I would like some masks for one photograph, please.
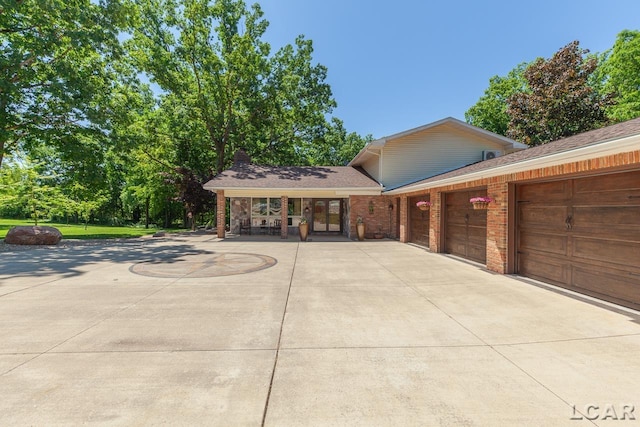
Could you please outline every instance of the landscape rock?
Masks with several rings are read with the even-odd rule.
[[[5,238],[5,244],[26,245],[55,245],[59,243],[62,238],[62,234],[57,228],[46,226],[15,226],[9,230]]]

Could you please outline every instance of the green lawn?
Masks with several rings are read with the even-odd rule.
[[[152,234],[158,230],[154,228],[149,229],[123,226],[106,226],[88,225],[86,231],[83,224],[64,224],[44,222],[39,221],[38,225],[43,226],[51,226],[57,228],[62,233],[63,238],[76,239],[98,239],[121,238],[139,237],[145,235]],[[4,238],[9,229],[14,226],[22,225],[31,226],[35,224],[32,220],[24,220],[0,219],[0,238]]]

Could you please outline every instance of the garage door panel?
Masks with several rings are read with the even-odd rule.
[[[450,205],[452,206],[448,206],[446,220],[447,218],[447,223],[452,224],[466,225],[467,219],[466,212],[462,211],[458,206]]]
[[[640,206],[574,206],[573,210],[574,214],[574,231],[578,231],[578,227],[599,229],[606,232],[608,227],[613,227],[617,228],[624,227],[628,227],[636,229],[640,229]]]
[[[543,280],[548,280],[557,284],[565,283],[569,280],[570,270],[568,265],[558,259],[532,254],[519,264],[519,273],[526,276]]]
[[[467,253],[467,244],[466,240],[457,240],[451,239],[447,241],[446,252],[455,255],[465,257]]]
[[[568,210],[566,206],[544,206],[524,204],[519,204],[520,224],[523,227],[531,227],[551,229],[563,229],[565,226],[565,221],[568,215]]]
[[[574,197],[579,198],[585,194],[602,193],[613,193],[631,191],[635,190],[640,191],[640,171],[634,171],[620,174],[601,175],[577,179],[574,183]]]
[[[635,308],[640,308],[640,170],[583,178],[569,179],[555,183],[536,183],[519,185],[516,190],[517,212],[516,242],[517,247],[516,266],[519,273],[604,299]],[[567,191],[566,198],[561,204],[557,201],[562,188]],[[571,220],[568,224],[561,220],[565,214]]]
[[[520,187],[518,199],[523,201],[536,200],[543,198],[550,204],[566,201],[570,196],[570,188],[567,183],[562,181],[560,182],[551,182],[543,183],[533,186],[526,186]]]
[[[429,197],[421,196],[419,197],[414,197],[409,199],[409,238],[411,242],[429,247],[430,211],[421,211],[416,205],[417,201],[429,200]]]
[[[479,245],[484,245],[486,241],[487,237],[486,228],[482,227],[474,226],[468,226],[468,239],[471,243]]]
[[[583,237],[573,236],[573,245],[572,256],[578,259],[586,260],[601,261],[606,260],[606,264],[617,264],[623,266],[632,266],[640,264],[640,242],[624,241],[601,238]]]
[[[592,295],[607,299],[613,298],[621,303],[632,303],[640,301],[640,282],[637,281],[640,276],[635,276],[627,271],[603,267],[596,269],[588,265],[575,265],[573,272],[573,285],[577,288],[581,289]]]
[[[573,205],[597,205],[601,206],[612,205],[617,206],[632,205],[630,206],[636,205],[640,196],[640,190],[635,190],[631,191],[626,189],[621,189],[619,190],[614,190],[607,192],[601,192],[585,193],[580,195],[576,195],[573,200]]]
[[[536,251],[552,255],[567,255],[568,239],[567,235],[540,233],[542,232],[532,232],[524,230],[520,230],[519,235],[519,251]]]
[[[466,258],[483,263],[485,262],[486,258],[486,246],[479,244],[473,244],[472,242],[467,245],[467,251]]]
[[[467,219],[467,224],[471,227],[480,227],[486,230],[487,212],[486,210],[474,210],[472,209],[468,215]]]
[[[445,194],[445,210],[444,214],[445,238],[445,251],[449,253],[479,262],[486,263],[487,215],[486,210],[474,210],[472,204],[468,201],[473,197],[486,197],[486,190],[472,190]]]

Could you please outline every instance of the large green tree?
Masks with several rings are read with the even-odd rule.
[[[65,144],[76,132],[98,132],[106,119],[107,113],[104,109],[104,98],[109,94],[113,73],[110,66],[118,49],[118,25],[123,15],[118,0],[13,0],[2,2],[0,6],[0,167],[5,154],[10,153],[21,145],[25,147],[42,142],[64,149]]]
[[[586,57],[588,50],[581,49],[578,42],[574,41],[562,48],[547,60],[541,58],[533,62],[524,72],[524,78],[527,80],[529,91],[516,93],[508,99],[507,113],[510,117],[507,136],[533,146],[604,126],[608,121],[604,110],[613,103],[610,96],[600,94],[588,84],[590,77],[598,66],[596,57]]]
[[[502,135],[506,136],[510,119],[507,110],[507,102],[508,98],[517,93],[523,93],[527,91],[527,82],[523,75],[529,63],[521,63],[505,76],[494,76],[490,78],[489,86],[477,102],[465,112],[465,118],[468,123],[486,130]]]
[[[325,116],[335,105],[330,88],[325,82],[327,70],[324,66],[312,64],[312,43],[302,37],[297,38],[294,45],[287,45],[272,55],[269,44],[262,40],[268,25],[258,4],[248,7],[239,0],[138,0],[136,16],[131,27],[132,37],[128,44],[136,64],[143,71],[171,97],[174,104],[180,104],[188,120],[183,123],[182,136],[199,139],[206,134],[209,150],[215,157],[215,170],[219,172],[225,168],[237,148],[244,148],[257,160],[266,163],[291,163],[300,161],[309,147],[326,128]],[[199,175],[203,171],[192,171]]]
[[[312,148],[308,153],[307,163],[313,165],[336,166],[343,166],[352,160],[367,143],[373,140],[372,135],[368,135],[364,138],[355,132],[348,132],[344,125],[343,121],[337,118],[333,118],[320,139]]]
[[[640,117],[640,31],[623,30],[618,35],[612,50],[606,55],[600,71],[604,81],[604,91],[616,96],[616,103],[607,108],[607,114],[613,121],[618,122]]]

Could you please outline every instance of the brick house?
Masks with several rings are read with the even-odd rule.
[[[205,184],[203,188],[218,193],[218,225],[226,224],[224,204],[228,198],[230,205],[229,231],[236,234],[247,233],[279,234],[284,238],[297,232],[297,225],[304,216],[311,225],[311,233],[339,233],[355,239],[357,217],[363,217],[368,237],[379,235],[397,239],[400,235],[400,198],[384,196],[382,191],[480,161],[489,154],[497,155],[522,150],[527,146],[452,118],[436,122],[370,142],[346,167],[263,166],[253,164],[244,152],[236,153],[234,165]],[[225,230],[222,226],[218,234],[224,237]]]
[[[321,232],[333,230],[354,238],[356,217],[363,217],[370,235],[374,232],[427,247],[433,252],[447,253],[476,262],[495,272],[519,274],[634,308],[640,308],[640,118],[531,148],[450,118],[371,142],[344,168],[325,168],[318,176],[309,168],[267,168],[250,180],[235,166],[204,185],[218,194],[218,224],[225,224],[225,200],[229,196],[231,204],[231,231],[238,231],[247,214],[258,229],[269,216],[268,206],[272,197],[279,200],[279,206],[292,206],[291,198],[300,198],[299,207],[278,211],[282,238],[295,231],[296,219],[308,212],[310,222]],[[487,209],[475,209],[469,201],[472,197],[491,197]],[[432,205],[428,211],[418,210],[417,201],[429,201]],[[225,236],[223,226],[217,230],[220,237]]]
[[[416,230],[428,229],[428,246],[431,251],[452,254],[478,262],[495,272],[519,274],[634,308],[640,308],[640,118],[625,122],[474,164],[383,192],[384,196],[400,197],[400,242],[414,241]],[[413,216],[416,200],[429,200],[432,204],[428,216],[418,223]],[[485,210],[475,210],[469,202],[470,197],[487,196],[493,200]]]

